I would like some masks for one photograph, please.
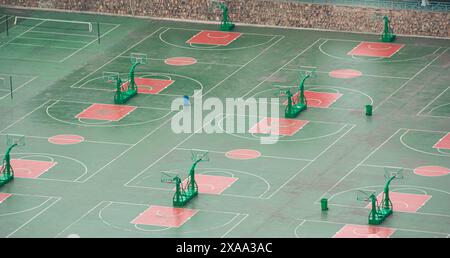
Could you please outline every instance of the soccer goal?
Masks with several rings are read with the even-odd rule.
[[[19,16],[15,16],[13,25],[18,25],[36,27],[45,24],[45,28],[46,27],[57,29],[72,30],[78,30],[92,32],[93,28],[92,22],[81,21],[71,20],[51,19],[43,18],[29,17]]]

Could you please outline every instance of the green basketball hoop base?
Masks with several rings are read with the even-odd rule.
[[[389,209],[377,208],[379,209],[374,210],[369,214],[368,223],[370,225],[379,225],[385,221],[393,212],[391,208]]]
[[[183,207],[188,203],[194,198],[198,195],[198,191],[193,191],[187,190],[184,195],[177,196],[179,195],[175,194],[174,196],[173,201],[173,206],[176,207]]]
[[[392,42],[396,39],[396,35],[393,33],[393,29],[390,26],[390,22],[388,17],[387,16],[383,16],[384,24],[384,28],[383,32],[381,36],[381,41],[384,42]]]
[[[168,172],[162,172],[161,182],[166,183],[170,183],[175,184],[175,192],[173,198],[173,207],[182,207],[189,203],[193,199],[198,195],[198,186],[196,182],[195,175],[195,170],[197,166],[200,162],[208,162],[209,158],[208,151],[202,150],[196,150],[192,149],[191,152],[191,158],[193,162],[188,175],[187,179],[186,184],[183,185],[181,178],[177,175],[171,175],[174,173]]]
[[[116,88],[116,92],[114,96],[114,103],[117,104],[123,104],[125,103],[132,98],[137,95],[138,91],[137,92],[137,88],[134,84],[134,83],[129,82],[129,84],[133,84],[133,86],[127,85],[129,86],[127,90],[126,91],[122,91],[121,89],[122,85],[122,82],[120,78],[118,78]]]
[[[136,95],[137,95],[137,91],[131,90],[133,91],[124,92],[115,95],[114,102],[116,104],[125,104],[127,102]]]
[[[22,135],[7,135],[6,143],[8,147],[5,154],[4,158],[1,164],[0,171],[0,187],[6,184],[14,179],[14,171],[11,162],[10,154],[12,150],[16,147],[21,147],[25,145],[25,137]]]
[[[313,71],[305,71],[307,72],[301,74],[303,78],[302,78],[297,92],[294,96],[289,89],[284,94],[280,94],[287,97],[287,105],[285,109],[285,118],[294,118],[298,116],[301,112],[307,109],[307,101],[304,92],[304,86],[307,79],[313,77],[311,76],[315,76],[315,70],[311,70]],[[297,99],[294,102],[293,98],[295,95]]]
[[[231,23],[222,23],[220,26],[220,30],[223,31],[231,31],[235,28],[235,24]]]
[[[388,34],[382,34],[381,39],[382,42],[391,42],[395,41],[396,37],[396,35],[391,33],[386,33]]]
[[[12,173],[8,174],[2,172],[0,176],[0,187],[6,184],[14,179],[14,177]]]
[[[131,53],[130,57],[131,61],[131,67],[128,76],[128,80],[124,83],[122,83],[122,79],[120,78],[120,74],[116,72],[104,72],[103,75],[104,79],[108,82],[116,82],[116,87],[114,98],[114,104],[123,104],[125,103],[138,94],[138,87],[135,82],[135,70],[138,65],[144,65],[148,63],[147,54],[139,53]],[[126,84],[126,88],[122,87]]]
[[[386,216],[380,216],[379,213],[377,213],[373,215],[369,215],[368,224],[371,225],[378,225],[383,224],[381,223],[385,220]]]
[[[222,13],[221,23],[219,29],[222,31],[230,31],[234,29],[235,28],[235,24],[232,23],[230,18],[229,15],[229,10],[228,5],[225,1],[221,0],[211,0],[211,5],[212,9],[216,8],[221,9]]]
[[[387,181],[383,190],[381,204],[378,204],[377,198],[374,192],[370,193],[365,191],[359,190],[359,196],[357,196],[357,199],[363,201],[370,201],[371,205],[371,210],[369,214],[368,221],[368,225],[379,225],[387,218],[393,213],[393,206],[392,202],[390,198],[390,192],[389,188],[392,181],[398,179],[403,179],[403,169],[398,169],[393,171],[389,171],[386,167],[385,170],[385,177]]]
[[[306,103],[298,103],[289,108],[286,108],[285,113],[285,118],[295,118],[303,111],[307,109],[307,107]]]

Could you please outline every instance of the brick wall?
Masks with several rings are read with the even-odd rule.
[[[235,22],[253,24],[326,29],[359,32],[381,32],[383,26],[381,21],[374,22],[372,18],[375,12],[388,14],[397,34],[445,37],[450,37],[450,13],[428,12],[422,12],[407,10],[390,10],[326,5],[304,4],[292,2],[278,2],[266,0],[230,0],[230,18]],[[217,21],[221,18],[219,10],[211,11],[210,6],[210,0],[0,0],[0,4],[27,7],[97,12],[124,15],[133,15],[180,19],[189,19],[205,21]]]

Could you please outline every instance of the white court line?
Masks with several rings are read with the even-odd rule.
[[[50,38],[39,38],[33,37],[23,36],[19,38],[22,39],[27,39],[38,40],[51,41],[66,42],[77,43],[81,43],[85,44],[89,42],[85,41],[81,41],[71,40],[58,39]]]
[[[85,104],[89,105],[96,104],[102,104],[97,102],[77,101],[75,100],[70,100],[58,99],[60,100],[54,99],[49,99],[51,100],[61,102],[67,102],[72,103]],[[151,109],[167,111],[172,111],[171,109],[165,108],[155,107],[151,107],[143,106],[133,105],[134,107],[144,109]]]
[[[5,238],[9,238],[10,237],[18,231],[24,227],[32,221],[43,213],[50,208],[55,204],[63,198],[59,197],[57,199],[48,206],[38,213],[15,230],[6,236]],[[55,198],[53,197],[44,202],[44,204],[48,202],[50,200]]]
[[[201,95],[203,96],[205,95],[219,86],[228,79],[248,65],[248,64],[252,62],[264,53],[283,39],[284,39],[284,36],[283,36],[260,52],[260,53],[243,65],[241,66],[230,74],[228,76],[218,83],[213,87]],[[134,45],[114,58],[112,59],[96,70],[92,72],[71,86],[69,87],[73,87],[81,81],[85,79],[100,69],[104,66],[110,63],[116,59],[122,56],[122,55],[141,43],[153,34],[163,27],[161,27],[156,31],[149,35],[145,38],[138,42]],[[84,85],[83,84],[78,87],[75,88],[80,88]],[[166,31],[169,29],[165,30]]]
[[[6,127],[4,129],[0,130],[0,133],[2,133],[13,126],[27,117],[33,113],[37,110],[41,108],[46,105],[46,104],[50,102],[50,100],[47,100],[47,101],[40,105],[36,108],[31,111],[20,118]]]
[[[449,132],[445,131],[432,130],[424,129],[418,129],[406,128],[402,128],[400,129],[411,131],[422,131],[426,132],[441,133],[447,134]]]
[[[312,47],[318,42],[321,40],[319,39],[318,39],[294,57],[269,76],[264,79],[263,81],[258,84],[245,94],[242,96],[240,97],[244,98],[250,93],[261,85],[276,74],[283,69],[289,64],[307,51]]]
[[[21,179],[28,180],[32,180],[47,181],[67,183],[80,183],[74,180],[76,179],[61,179],[45,178],[38,177],[36,178],[23,178]]]
[[[398,191],[408,189],[406,190],[411,190],[411,189],[422,192],[423,194],[427,194],[428,193],[422,189],[424,189],[446,194],[450,196],[450,192],[443,190],[431,187],[412,185],[395,185],[395,191],[398,192]],[[369,185],[352,188],[345,188],[347,189],[333,194],[334,195],[330,195],[328,199],[330,200],[342,194],[343,194],[357,190],[362,189],[384,189],[385,185],[386,184],[382,185]],[[320,202],[315,200],[314,204],[320,204]]]
[[[82,78],[72,85],[69,87],[74,88],[80,88],[82,85],[79,87],[74,87],[81,82],[92,75],[93,74],[112,62],[129,51],[143,42],[152,36],[164,27],[161,27],[159,28],[150,34],[146,36],[142,39],[128,48],[127,49],[111,59],[93,71]]]
[[[236,26],[263,28],[285,29],[289,30],[321,32],[322,31],[328,32],[347,33],[357,35],[365,35],[363,36],[371,35],[379,37],[379,32],[360,32],[352,31],[354,32],[347,31],[328,29],[311,28],[301,27],[294,27],[275,25],[264,25],[244,23],[236,22]],[[211,21],[203,21],[188,19],[170,18],[166,18],[151,16],[144,16],[124,14],[117,14],[101,13],[104,15],[114,17],[125,17],[130,18],[130,17],[138,19],[147,20],[165,21],[186,22],[192,24],[196,24],[219,25],[219,22]],[[417,35],[398,34],[396,35],[409,38],[413,38],[440,39],[450,39],[450,37],[426,36]],[[54,12],[69,13],[80,13],[82,14],[91,13],[93,12],[80,11],[72,10],[70,11],[58,9],[46,9]],[[41,11],[46,8],[32,7],[10,6],[16,9],[37,10]],[[108,24],[107,22],[102,24]],[[99,13],[95,13],[96,15]]]
[[[339,91],[339,89],[343,91],[348,91],[356,93],[364,96],[368,98],[369,99],[371,104],[375,103],[374,102],[373,98],[365,92],[351,88],[342,87],[330,85],[320,84],[308,84],[308,88],[306,91],[318,92],[314,90],[321,89],[331,89],[336,91],[335,93],[346,95]],[[363,110],[361,109],[343,108],[333,107],[332,106],[325,108],[325,109],[332,110],[332,109],[339,110]],[[298,85],[280,85],[276,84],[278,85],[274,85],[275,87],[288,88],[298,88]],[[252,96],[255,96],[264,92],[269,91],[274,91],[271,89],[267,89],[256,93]],[[320,109],[324,109],[321,107],[316,107]],[[261,104],[265,102],[261,100]],[[338,100],[336,100],[331,104],[333,104]]]
[[[223,66],[231,66],[240,67],[244,65],[240,64],[236,64],[220,63],[219,63],[201,62],[197,60],[196,64],[216,65]],[[167,59],[161,58],[152,58],[148,57],[147,59],[152,60],[160,61],[164,61]],[[120,56],[120,58],[130,59],[130,56]]]
[[[393,43],[396,45],[401,45],[401,47],[400,47],[394,52],[388,57],[390,58],[391,57],[399,51],[406,45],[404,44],[397,44]],[[370,48],[370,44],[369,47],[367,48]],[[387,48],[389,49],[392,47]],[[435,53],[437,51],[436,49]],[[439,47],[438,49],[440,49]]]
[[[12,60],[25,61],[29,62],[29,61],[41,63],[43,62],[54,63],[60,63],[56,60],[43,59],[35,58],[37,59],[31,58],[26,58],[10,57],[0,57],[3,59],[8,60]]]
[[[0,73],[0,75],[3,75],[17,77],[24,77],[29,78],[34,76],[28,75],[19,74],[9,73]]]
[[[424,107],[415,115],[420,116],[429,116],[427,115],[421,115],[421,114],[427,107],[433,103],[448,90],[450,87],[447,87],[447,88],[433,99]]]
[[[373,50],[379,51],[379,50],[383,51],[384,50],[388,50],[392,48],[391,46],[386,47],[382,48],[373,48],[371,44],[368,44],[368,47],[366,48]],[[363,43],[371,43],[373,42],[369,42],[365,41]],[[403,46],[404,46],[404,44],[400,44]],[[386,44],[390,44],[392,43],[388,43]],[[378,43],[377,41],[376,43]]]
[[[295,158],[285,157],[277,156],[261,155],[260,157],[276,159],[290,160],[307,161],[313,161],[309,159]],[[217,151],[209,149],[208,148],[208,152],[213,153],[217,153],[224,154],[228,152],[224,151]],[[193,149],[184,148],[180,148],[182,147],[178,148],[175,150],[190,151]]]
[[[370,153],[361,161],[352,169],[346,174],[342,177],[331,187],[323,194],[322,195],[319,199],[314,202],[316,202],[322,198],[335,188],[338,185],[347,177],[351,174],[362,164],[366,161],[385,144],[401,131],[403,129],[399,129],[394,133],[380,145],[376,148]]]
[[[286,37],[282,35],[268,34],[263,34],[247,32],[238,32],[244,35],[246,34],[249,35],[255,35],[271,37]],[[167,27],[163,27],[166,28],[176,30],[180,30],[195,31],[199,31],[199,29],[193,29],[183,28]],[[206,31],[213,31],[211,30],[205,29],[207,30],[202,30],[199,32]]]
[[[192,45],[197,43],[190,43],[189,41],[197,36],[202,34],[208,30],[202,30],[200,31],[185,42],[186,44],[190,44],[192,48],[193,47],[195,47]],[[227,46],[229,45],[242,35],[243,35],[243,33],[239,33],[239,36],[226,44],[219,46]],[[207,33],[207,38],[219,38],[224,39],[222,38],[227,38],[231,35],[229,34],[228,34],[224,37],[210,37],[210,35],[211,34]],[[217,47],[220,45],[215,45],[211,48]],[[193,28],[192,30],[194,30]],[[197,31],[196,29],[195,31]]]
[[[427,117],[436,118],[440,118],[449,119],[450,117],[450,116],[445,116],[431,115],[418,115],[420,116]]]
[[[317,67],[315,66],[308,66],[302,65],[298,67],[302,68],[313,69],[317,69]],[[306,70],[309,71],[311,70]]]
[[[336,41],[359,42],[364,42],[360,40],[343,39],[333,38],[332,38],[320,38],[326,40]],[[418,47],[440,48],[442,48],[442,46],[432,45],[428,45],[429,44],[425,45],[421,45]],[[377,41],[363,41],[366,42],[373,43],[373,42],[378,43]],[[407,42],[403,45],[412,44],[412,42],[411,42]],[[399,44],[397,43],[392,43],[395,44]],[[362,33],[365,34],[367,33]],[[374,39],[377,40],[379,39]]]
[[[152,123],[156,121],[162,120],[167,117],[172,113],[172,111],[168,111],[160,116],[155,118],[140,122],[120,124],[112,124],[112,122],[118,122],[125,118],[126,117],[123,117],[118,120],[112,121],[108,121],[110,120],[95,123],[87,122],[91,120],[83,120],[83,118],[78,118],[78,123],[70,121],[70,118],[69,120],[56,117],[52,114],[51,114],[50,110],[54,105],[59,103],[60,102],[64,102],[64,100],[56,100],[51,105],[47,106],[46,111],[47,115],[54,120],[65,124],[73,125],[77,126],[94,127],[101,127],[105,128],[110,127],[110,128],[115,127],[122,127],[122,128],[127,126],[142,125]],[[132,110],[136,110],[138,108],[134,105],[131,110],[126,113],[126,115],[130,114]],[[87,108],[83,110],[85,112]],[[153,108],[148,108],[151,109]]]
[[[411,78],[403,77],[390,76],[376,75],[362,73],[362,77],[366,76],[369,77],[384,78],[393,79],[397,79],[408,80]],[[285,68],[283,68],[283,70],[298,71],[308,71],[310,70],[303,69]],[[322,73],[327,74],[330,72],[320,71],[317,70],[314,72],[318,73]]]
[[[407,214],[415,214],[425,216],[430,216],[441,217],[450,218],[450,216],[449,214],[445,214],[421,212],[416,211],[416,212],[401,211],[395,210],[395,206],[394,208],[394,212],[398,213]],[[370,210],[370,208],[359,206],[353,205],[349,205],[333,203],[330,203],[327,205],[332,206],[348,208],[361,209],[366,210]],[[421,208],[423,206],[422,204]]]
[[[283,36],[277,40],[271,44],[271,45],[264,49],[257,55],[242,66],[237,69],[221,81],[213,87],[204,93],[203,96],[210,92],[216,88],[228,79],[237,73],[249,64],[255,60],[260,56],[279,42],[284,39],[284,36]],[[242,96],[243,97],[246,95]]]
[[[237,178],[235,175],[238,174],[242,174],[246,177],[254,178],[259,179],[262,183],[266,185],[266,189],[258,196],[239,195],[227,194],[220,193],[214,195],[231,196],[245,198],[260,199],[266,192],[270,191],[271,185],[264,177],[250,172],[223,168],[208,167],[208,168],[201,169],[200,175],[209,175],[220,174],[218,175],[228,174],[232,178],[242,179],[242,177]],[[161,188],[163,187],[141,186],[137,185],[153,175],[150,174],[133,183],[135,184],[127,187],[132,187],[146,189],[151,189],[167,191],[173,191],[173,187]],[[177,169],[169,171],[178,171]]]
[[[357,126],[353,124],[340,123],[342,122],[325,121],[311,120],[308,122],[313,123],[331,124],[336,125],[343,125],[339,129],[327,134],[323,134],[318,136],[298,139],[284,139],[288,137],[285,137],[281,135],[280,136],[280,141],[285,142],[291,142],[308,141],[315,140],[332,136],[337,134],[341,132],[347,125],[350,125]],[[256,141],[260,138],[253,135],[256,133],[251,133],[250,132],[251,136],[244,136],[240,135],[240,134],[227,132],[224,128],[222,128],[225,134],[227,134],[234,137],[239,138]],[[218,115],[223,117],[220,121],[224,121],[227,117],[232,116],[234,115],[232,114],[223,113]],[[260,116],[256,115],[236,115],[236,117],[253,117],[260,118]],[[303,127],[298,130],[297,131],[301,130]]]
[[[124,143],[112,142],[98,141],[84,140],[83,142],[89,143],[102,144],[117,145],[130,146],[133,144]],[[23,135],[27,138],[43,139],[47,139],[53,137],[51,136],[47,137],[41,136]],[[7,134],[0,133],[0,135],[2,135],[6,136]]]
[[[213,210],[201,209],[197,209],[198,212],[214,213],[225,214],[229,214],[234,215],[234,217],[218,226],[216,226],[210,227],[205,230],[205,229],[190,231],[185,231],[183,232],[184,234],[195,233],[214,230],[225,227],[226,226],[232,222],[238,217],[243,214],[235,212],[221,211]],[[109,201],[109,204],[105,207],[103,207],[101,211],[100,209],[98,216],[99,215],[100,221],[107,224],[107,225],[117,229],[122,230],[129,231],[128,229],[116,226],[113,225],[105,220],[101,217],[101,212],[112,204],[133,205],[149,207],[149,205],[150,204],[141,204],[125,202],[121,202]],[[154,206],[155,205],[150,205],[150,206]],[[171,229],[170,227],[167,229]],[[247,215],[249,214],[244,214]],[[170,233],[173,234],[175,233]]]
[[[246,219],[249,215],[250,214],[245,214],[245,216],[237,223],[231,228],[223,234],[220,238],[223,238],[233,230]],[[242,215],[244,214],[240,214],[239,212],[238,216]]]
[[[70,58],[87,47],[94,43],[98,41],[98,39],[96,38],[81,48],[77,50],[71,54],[60,60],[59,61],[59,62],[63,62]],[[120,27],[120,23],[109,30],[105,33],[100,36],[100,39],[104,37],[119,27]]]
[[[307,221],[303,220],[302,221],[299,225],[297,225],[294,230],[294,234],[297,238],[301,238],[300,237],[297,233],[298,228],[299,228]]]
[[[201,95],[204,96],[219,86],[228,79],[237,73],[264,53],[283,39],[284,39],[284,36],[275,41],[271,45],[264,49],[257,55],[250,60],[248,62],[241,66],[226,77],[204,93]],[[116,57],[116,59],[121,56],[122,56],[123,53]],[[82,85],[76,88],[80,88],[84,85]],[[82,79],[83,81],[86,77]],[[73,84],[76,85],[77,83]],[[112,61],[111,59],[110,63]]]
[[[360,43],[353,48],[348,52],[347,51],[346,55],[350,55],[348,54],[351,53],[356,49],[358,48],[363,44],[367,42],[363,41],[360,41]],[[329,40],[327,40],[329,39],[325,40],[325,42],[321,44],[321,46],[327,43]]]
[[[45,200],[39,204],[38,205],[16,211],[9,212],[3,213],[0,214],[0,218],[6,217],[9,216],[14,216],[20,214],[26,213],[39,209],[43,206],[45,206],[45,203],[50,199],[54,197],[41,197],[39,198],[43,198],[47,199]],[[25,196],[29,198],[33,197],[33,195],[23,195],[22,193],[22,196]],[[12,194],[12,196],[20,196],[20,194]],[[34,197],[36,197],[35,195]]]
[[[81,172],[81,175],[76,178],[71,180],[67,179],[42,178],[40,177],[31,179],[34,180],[38,180],[55,181],[62,182],[79,183],[75,180],[87,174],[88,170],[87,166],[83,162],[78,159],[68,156],[61,155],[50,153],[32,153],[26,152],[24,153],[15,153],[15,155],[19,156],[19,159],[25,159],[28,157],[44,157],[48,159],[53,162],[54,161],[53,157],[68,160],[74,162],[81,166],[83,168],[78,172]],[[51,168],[56,165],[57,161],[55,164],[53,164]],[[30,180],[27,177],[26,180]],[[45,171],[46,172],[49,170]]]
[[[32,194],[25,194],[12,192],[8,192],[13,195],[23,196],[27,196],[36,197],[50,199],[50,198],[54,198],[55,196],[38,195]]]
[[[450,105],[450,102],[446,102],[448,103],[441,104],[432,108],[432,109],[427,112],[427,113],[431,113],[436,110],[438,110],[438,109],[443,107],[448,106]]]
[[[109,202],[111,204],[120,204],[131,205],[148,207],[151,206],[159,206],[161,205],[145,203],[144,204],[140,203],[134,203],[122,201],[106,201]],[[206,209],[196,209],[199,211],[214,213],[230,214],[235,215],[243,215],[245,214],[241,213],[226,211],[212,210]],[[104,201],[102,202],[107,202],[105,201]]]
[[[143,204],[126,202],[118,201],[104,201],[106,200],[102,201],[86,212],[79,218],[67,226],[60,232],[55,236],[53,237],[55,238],[59,236],[65,232],[74,225],[79,222],[84,218],[91,213],[100,206],[106,203],[108,203],[105,208],[111,205],[112,204],[122,204],[127,205],[144,206],[148,208],[149,204]],[[229,214],[236,215],[232,219],[223,225],[224,226],[230,223],[234,220],[241,215],[245,215],[243,219],[242,219],[223,235],[224,236],[227,234],[244,220],[249,214],[245,214],[233,212],[223,211],[212,210],[202,209],[198,209],[198,211],[213,213]]]
[[[128,184],[132,182],[142,174],[144,173],[162,159],[169,154],[194,135],[197,132],[195,132],[189,136],[179,143],[173,148],[168,152],[151,164],[145,168],[131,179],[123,185],[128,187]],[[267,199],[272,196],[288,183],[298,174],[307,167],[315,160],[319,157],[330,148],[339,140],[355,127],[353,126],[345,133],[338,138],[333,144],[329,146],[314,159],[299,171],[292,177],[271,194]],[[281,67],[275,72],[262,82],[242,96],[243,97],[248,94],[260,85],[266,80],[272,77],[276,73],[282,69],[291,62],[297,58],[302,54],[308,50],[320,40],[317,40],[309,46],[298,54],[288,62]],[[212,90],[222,83],[227,79],[236,73],[241,69],[258,57],[285,37],[279,39],[267,48],[265,49],[255,57],[244,65],[235,71],[207,92],[202,95],[205,95]],[[203,127],[197,130],[197,131],[201,130]]]
[[[431,152],[418,149],[413,147],[406,143],[403,139],[405,135],[409,133],[410,130],[409,129],[405,129],[407,130],[401,135],[399,140],[403,146],[413,151],[414,151],[425,154],[429,155],[445,157],[450,157],[448,153],[445,153],[445,154],[439,151],[439,148],[438,150],[441,154]]]
[[[216,197],[223,196],[228,197],[226,196],[238,198],[253,199],[259,200],[263,199],[258,196],[243,195],[235,194],[229,194],[223,193],[219,195],[213,194],[207,194],[209,195],[213,195]],[[148,186],[129,185],[126,185],[125,187],[141,189],[147,189],[163,191],[168,191],[173,192],[173,188],[167,188]],[[145,179],[145,178],[146,177],[142,178]],[[252,176],[254,175],[253,173]]]
[[[150,97],[152,96],[156,96],[175,97],[181,97],[185,95],[183,94],[173,94],[163,93],[153,94],[139,93],[142,95]],[[81,86],[83,87],[79,87],[79,89],[87,90],[91,90],[107,92],[115,92],[115,89],[96,88],[94,87],[87,87]],[[144,108],[149,108],[165,110],[171,110],[167,108],[153,107],[141,107]],[[86,83],[82,84],[84,85],[88,84]],[[200,88],[203,89],[203,88],[204,87]],[[203,86],[202,84],[201,86]],[[190,97],[192,97],[191,95]]]
[[[37,76],[36,76],[32,78],[19,86],[15,88],[14,88],[12,92],[14,93],[21,88],[25,86],[34,80],[38,78]],[[9,94],[7,95],[6,95],[2,97],[0,97],[0,101],[1,100],[11,95]],[[9,90],[8,92],[10,92]]]
[[[351,125],[351,128],[346,131],[346,132],[336,139],[336,140],[320,153],[312,160],[286,181],[267,197],[261,198],[263,197],[260,197],[266,193],[267,192],[265,192],[256,199],[262,198],[261,199],[269,199],[280,190],[294,178],[305,169],[321,156],[324,153],[333,146],[343,137],[355,127],[355,125]],[[132,182],[137,178],[147,171],[165,157],[171,153],[180,147],[177,147],[181,145],[188,140],[193,136],[199,131],[203,129],[203,127],[202,127],[196,131],[182,141],[178,143],[175,147],[170,150],[151,164],[145,168],[139,173],[132,178],[127,182],[123,185],[126,187],[144,188],[157,189],[153,187],[130,186],[128,184]],[[168,190],[166,189],[162,189],[162,188],[159,190]],[[248,197],[246,196],[238,196],[241,197]],[[344,125],[345,128],[348,125]]]
[[[53,49],[51,48],[59,49],[76,50],[79,48],[65,47],[60,46],[44,45],[32,44],[26,43],[22,43],[12,42],[8,44],[11,45],[27,46],[34,47],[39,47]]]
[[[89,37],[96,38],[97,40],[97,36],[90,35],[84,34],[67,33],[58,32],[46,31],[41,31],[34,30],[29,32],[29,33],[33,33],[48,34],[61,35],[72,36]]]
[[[365,59],[354,58],[358,56],[354,55],[351,55],[352,59],[356,60],[360,62],[379,63],[396,63],[405,62],[427,58],[430,56],[435,55],[435,53],[439,51],[442,47],[438,47],[433,53],[423,55],[418,57],[414,57],[405,59],[395,60],[383,60],[388,58],[378,57],[374,59],[369,59],[363,60]],[[340,60],[344,60],[345,62],[349,62],[348,58],[336,56],[331,54],[327,52],[322,49],[322,46],[329,42],[328,41],[328,40],[320,45],[319,46],[319,51],[323,54],[331,58],[337,59]]]
[[[245,195],[231,194],[222,193],[219,195],[224,196],[226,196],[239,198],[243,198],[254,199],[261,200],[260,196],[262,195],[256,196]],[[263,194],[268,191],[266,189],[265,192]]]
[[[354,127],[357,127],[355,125],[351,125],[351,128],[349,129],[339,137],[331,144],[315,157],[314,159],[292,176],[284,183],[268,196],[266,197],[263,198],[265,199],[269,199],[279,191],[286,185],[291,181],[298,175],[313,163],[319,158],[332,147],[351,131]]]
[[[171,28],[164,27],[160,27],[155,31],[139,41],[127,49],[98,68],[81,79],[77,82],[70,86],[72,88],[81,88],[82,85],[78,87],[75,87],[75,86],[108,64],[112,62],[132,49],[159,31],[163,28],[167,28],[162,32],[165,32]],[[242,69],[247,65],[265,52],[284,38],[284,36],[282,36],[282,37],[273,43],[262,51],[255,57],[239,68],[216,85],[207,92],[202,95],[205,95],[210,91],[217,87],[221,84],[226,80]]]
[[[160,157],[155,161],[143,169],[136,175],[124,184],[125,187],[128,187],[128,184],[135,180],[137,178],[142,174],[146,172],[147,171],[165,157],[171,153],[177,148],[192,137],[193,136],[197,134],[197,132],[201,131],[206,123],[204,123],[201,127],[184,139],[176,144],[176,145],[163,155]],[[172,120],[170,119],[163,123],[163,125]],[[214,118],[213,116],[209,122],[211,122]]]
[[[399,88],[392,93],[382,101],[373,109],[374,111],[378,109],[380,107],[386,102],[393,96],[402,89],[411,81],[414,79],[421,73],[426,69],[436,60],[442,56],[448,49],[447,47],[442,53],[437,56],[432,60],[425,66],[414,75],[408,80],[402,84]]]
[[[235,215],[235,216],[232,220],[238,216],[241,215],[249,215],[247,214],[242,213],[227,211],[214,210],[204,209],[197,209],[199,213],[201,210],[202,212],[215,213],[228,214]],[[146,207],[153,206],[159,206],[161,205],[154,204],[144,203],[146,204],[138,203],[134,203],[122,201],[107,201],[111,204],[133,205],[138,206],[142,206]]]
[[[64,232],[75,224],[82,220],[83,218],[89,214],[99,206],[106,202],[107,201],[102,201],[96,205],[85,213],[79,218],[70,224],[66,227],[60,232],[55,236],[53,237],[55,238],[62,234]]]
[[[165,77],[165,79],[172,81],[166,88],[171,86],[177,79],[175,78],[180,78],[190,80],[188,81],[194,82],[194,86],[196,83],[195,89],[200,89],[200,91],[203,91],[204,87],[203,83],[199,81],[194,78],[188,76],[172,73],[161,73],[151,72],[151,70],[143,70],[143,71],[135,73],[135,77],[137,78],[139,77],[152,79],[154,77]],[[109,86],[109,89],[102,88],[88,87],[83,86],[86,85],[93,81],[99,80],[103,77],[100,76],[95,78],[95,77],[85,81],[85,82],[77,88],[84,89],[89,89],[93,90],[110,92],[114,92],[116,91]],[[155,96],[153,97],[162,96],[177,97],[181,97],[184,95],[178,94],[179,95],[165,93],[161,93],[155,94],[142,94],[144,95],[148,95],[148,97]],[[118,73],[119,75],[123,74],[128,75],[128,73]]]
[[[238,72],[246,66],[279,42],[285,37],[283,36],[262,51],[256,56],[250,60],[244,65],[236,70],[220,82],[203,94],[205,95],[220,85],[229,78]],[[136,178],[138,177],[147,170],[155,164],[160,160],[169,154],[175,149],[183,143],[192,137],[195,133],[189,136],[179,143],[173,148],[168,152],[151,164],[146,168],[136,175],[123,185],[126,186]],[[84,182],[85,182],[104,168],[113,162],[133,148],[147,137],[171,120],[171,119],[165,122],[159,127],[143,138],[134,145],[129,148],[107,164],[92,175],[87,178]],[[80,80],[81,81],[83,80],[109,63],[121,56],[128,51],[142,42],[161,29],[160,28],[154,32],[135,44],[130,48],[123,52],[100,67],[95,71],[87,75],[87,76]],[[312,44],[306,49],[296,56],[293,60],[305,52],[315,44],[319,40],[315,40],[317,41]],[[280,70],[285,66],[291,62],[289,62],[279,69]],[[199,129],[200,131],[203,127]],[[76,85],[77,83],[73,84]]]
[[[169,122],[172,120],[170,119],[169,119],[156,128],[139,140],[139,141],[132,145],[124,151],[117,156],[102,167],[92,174],[82,181],[79,182],[84,183],[86,182],[91,178],[100,172],[105,168],[114,162],[136,146],[143,141],[154,134],[157,131]]]
[[[397,169],[412,170],[412,171],[416,169],[414,168],[409,168],[398,166],[379,165],[367,164],[361,164],[360,166],[372,167],[379,168],[388,168]]]
[[[390,228],[397,230],[413,232],[420,233],[434,234],[441,235],[447,235],[447,233],[430,231],[416,230],[402,228],[392,227]],[[341,222],[331,221],[316,220],[310,219],[300,219],[298,220],[303,220],[307,222],[319,223],[336,224],[343,225],[352,224],[352,223]],[[353,224],[355,225],[360,225],[358,224]],[[364,226],[368,226],[366,225],[361,225]]]
[[[44,23],[46,21],[43,21],[37,24],[25,31],[8,41],[7,41],[1,45],[0,44],[0,48],[6,45],[15,40],[21,36],[32,30],[36,27]]]

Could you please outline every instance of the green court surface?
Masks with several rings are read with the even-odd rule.
[[[6,134],[26,135],[26,146],[12,150],[12,158],[16,163],[16,178],[0,188],[0,237],[227,237],[445,237],[450,237],[450,142],[450,101],[450,40],[399,36],[395,43],[399,49],[389,52],[392,46],[382,49],[361,42],[379,42],[379,35],[245,26],[235,27],[240,36],[221,45],[196,44],[186,42],[200,33],[218,30],[218,25],[58,12],[0,9],[0,130],[1,151],[6,150]],[[309,121],[303,127],[273,144],[261,144],[258,133],[173,133],[171,126],[173,100],[201,90],[204,98],[275,98],[278,88],[292,89],[298,85],[301,72],[316,68],[316,76],[307,81],[305,90],[312,94],[336,96],[328,105],[319,99],[310,99],[311,106],[295,119]],[[105,120],[81,117],[102,104],[113,104],[115,86],[103,78],[104,72],[116,72],[126,79],[132,53],[147,53],[149,63],[136,67],[136,77],[167,83],[155,94],[139,94],[124,105],[131,108],[119,117]],[[161,172],[167,171],[186,176],[191,164],[190,149],[209,150],[210,161],[200,164],[196,172],[205,182],[199,186],[211,192],[200,194],[180,211],[171,210],[174,185],[161,183]],[[404,177],[391,186],[395,212],[379,226],[368,227],[369,204],[356,198],[357,189],[381,194],[385,183],[384,170],[403,169]],[[369,56],[349,54],[361,48],[366,51],[387,52],[387,56]],[[84,23],[74,24],[56,23],[49,19],[91,22],[92,30]],[[321,198],[328,198],[329,211],[321,212]],[[13,22],[16,15],[43,19]],[[237,157],[231,153],[244,149],[254,155]],[[373,105],[373,116],[366,116],[364,108],[369,104]],[[10,16],[8,37],[4,25],[4,15]],[[92,113],[107,116],[109,109]],[[243,115],[247,122],[252,115]],[[264,117],[252,117],[257,122]]]

